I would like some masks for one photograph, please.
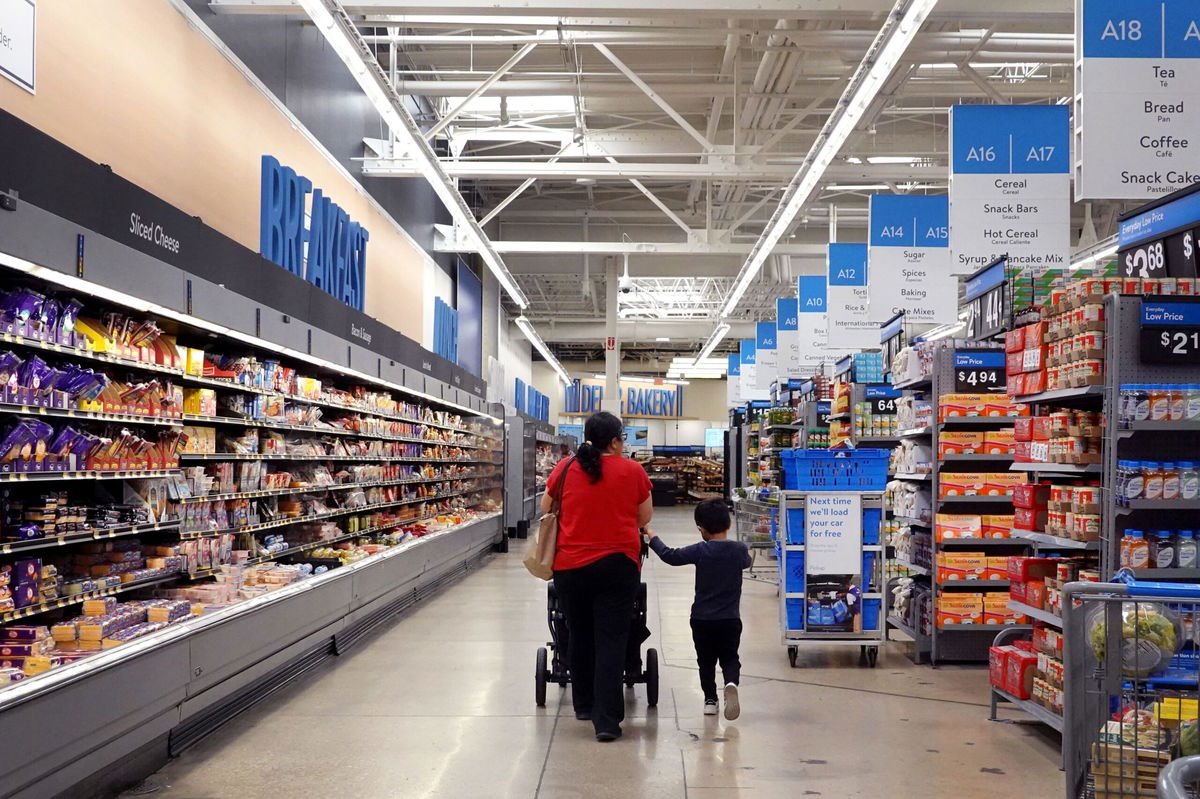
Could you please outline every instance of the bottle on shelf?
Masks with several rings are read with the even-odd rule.
[[[1142,531],[1129,528],[1121,540],[1119,561],[1122,568],[1144,569],[1148,567],[1150,553],[1149,546]]]

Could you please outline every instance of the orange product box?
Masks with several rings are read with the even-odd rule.
[[[937,514],[935,518],[935,537],[938,542],[950,539],[975,538],[982,537],[982,518],[977,515],[949,514]]]
[[[1025,615],[1008,608],[1009,595],[1005,593],[990,593],[985,595],[983,599],[984,607],[984,624],[1008,625],[1024,623]]]
[[[1023,346],[1027,349],[1041,346],[1046,343],[1045,335],[1046,325],[1044,321],[1032,324],[1023,328],[1024,334]]]
[[[988,400],[1001,395],[981,394],[945,394],[938,398],[940,419],[971,417],[983,416]]]
[[[1030,432],[1030,441],[1047,441],[1051,438],[1052,428],[1051,417],[1035,417],[1031,419]]]
[[[984,487],[984,481],[985,475],[981,473],[942,473],[939,480],[939,491],[941,497],[956,496],[973,496],[982,494]]]
[[[1057,572],[1057,565],[1060,559],[1045,557],[1021,556],[1008,556],[1008,570],[1010,579],[1024,582],[1041,581],[1048,577],[1054,577]]]
[[[1011,429],[985,431],[982,454],[1012,454],[1016,447],[1015,431]]]
[[[1011,495],[1017,486],[1024,485],[1027,481],[1027,475],[1020,472],[1007,472],[1005,473],[987,473],[983,475],[983,487],[980,493],[986,496],[1000,496]]]
[[[989,417],[1017,417],[1029,415],[1029,406],[1023,403],[1014,402],[1009,396],[998,394],[991,394],[984,405],[983,415]],[[1027,375],[1026,382],[1026,393],[1037,393],[1029,390],[1030,379]],[[1043,374],[1039,372],[1029,374]],[[1040,391],[1044,389],[1036,389]]]
[[[982,530],[983,537],[988,538],[1009,538],[1012,529],[1014,525],[1014,516],[1010,514],[991,514],[981,516]]]
[[[1021,363],[1021,371],[1026,373],[1037,372],[1043,370],[1047,364],[1047,349],[1044,345],[1034,348],[1027,348],[1022,352]]]
[[[1033,440],[1033,424],[1036,418],[1041,417],[1023,417],[1015,420],[1013,431],[1014,439],[1018,442],[1027,442]]]
[[[1049,501],[1051,485],[1047,484],[1038,484],[1026,483],[1015,488],[1013,494],[1014,507],[1023,508],[1045,509]]]
[[[1005,357],[1006,375],[1010,377],[1024,373],[1023,364],[1023,351],[1007,352]]]
[[[1012,645],[989,647],[989,684],[995,687],[1005,689],[1007,682],[1007,660],[1009,653],[1017,651]]]
[[[1037,532],[1046,530],[1049,517],[1046,507],[1037,508],[1015,508],[1013,526],[1018,529]]]
[[[939,554],[937,564],[937,578],[940,583],[971,580],[984,580],[988,566],[988,560],[986,554],[981,552],[944,552]]]
[[[944,431],[939,437],[939,456],[962,454],[982,454],[985,441],[985,433],[981,431]]]
[[[987,559],[987,567],[985,572],[984,579],[1000,581],[1009,579],[1007,567],[1007,557],[1003,556],[989,556]]]
[[[1025,603],[1035,608],[1041,609],[1045,608],[1046,588],[1044,582],[1035,580],[1026,581],[1025,588]]]
[[[1006,394],[1010,397],[1014,397],[1021,396],[1027,393],[1024,389],[1025,383],[1025,374],[1011,374],[1006,376]]]
[[[1032,695],[1032,685],[1037,663],[1037,654],[1018,650],[1009,654],[1007,658],[1007,676],[1005,690],[1020,699],[1030,699]]]
[[[953,626],[971,624],[981,624],[983,617],[983,593],[949,593],[938,597],[935,614],[936,624],[939,629]]]

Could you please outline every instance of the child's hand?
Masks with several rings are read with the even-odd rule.
[[[647,525],[641,528],[642,539],[647,542],[655,536]]]

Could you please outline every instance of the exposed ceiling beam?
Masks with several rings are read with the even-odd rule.
[[[744,255],[749,253],[753,244],[748,243],[661,242],[532,241],[512,241],[498,240],[491,242],[497,252],[504,254],[548,254],[633,255]],[[817,257],[825,257],[826,245],[814,244],[780,244],[773,250],[778,254]],[[475,251],[476,245],[465,241],[436,235],[435,250],[446,252]]]
[[[531,178],[561,180],[593,179],[598,180],[659,180],[683,181],[711,178],[741,181],[785,182],[796,173],[796,165],[787,163],[756,163],[748,159],[714,159],[711,163],[597,162],[459,161],[441,160],[440,167],[449,177],[521,180]],[[947,172],[946,166],[838,163],[830,166],[825,174],[829,179],[844,182],[926,181],[945,180]],[[415,163],[405,159],[366,158],[363,162],[363,173],[370,176],[413,177],[421,174]]]
[[[482,95],[497,82],[501,79],[536,47],[537,43],[530,43],[525,45],[503,64],[484,80],[454,108],[447,113],[424,133],[426,140],[431,140],[460,116],[470,103]]]

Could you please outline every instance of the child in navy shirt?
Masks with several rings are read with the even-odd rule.
[[[649,545],[665,564],[676,566],[691,564],[696,565],[695,596],[691,611],[691,625],[705,704],[704,715],[715,715],[719,709],[715,676],[716,664],[720,663],[724,681],[725,719],[734,720],[740,715],[738,688],[740,677],[739,647],[742,628],[740,617],[740,601],[742,585],[742,571],[751,565],[751,558],[745,543],[726,538],[732,522],[724,500],[710,499],[702,502],[695,508],[694,519],[704,541],[674,550],[656,536],[651,537]]]

